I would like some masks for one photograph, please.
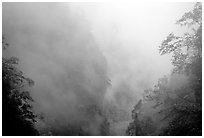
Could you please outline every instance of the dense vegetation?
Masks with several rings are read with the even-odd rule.
[[[95,60],[95,57],[99,52],[90,56],[86,62],[89,52],[84,53],[80,51],[83,45],[79,44],[79,52],[77,47],[76,50],[79,55],[71,59],[67,58],[65,63],[70,62],[71,67],[66,70],[71,69],[70,80],[75,77],[72,73],[76,73],[76,79],[69,85],[72,86],[76,83],[76,88],[70,88],[71,93],[79,99],[77,104],[71,108],[67,103],[66,107],[67,112],[61,116],[56,110],[57,115],[49,120],[42,115],[39,120],[33,109],[32,104],[33,100],[28,89],[34,85],[34,81],[24,75],[22,71],[18,67],[19,59],[15,57],[6,58],[2,56],[2,134],[6,136],[23,136],[46,135],[71,135],[75,136],[92,135],[102,135],[104,136],[111,135],[110,131],[116,128],[110,125],[120,125],[125,122],[129,123],[126,131],[126,134],[130,136],[150,136],[154,135],[177,136],[202,136],[202,7],[201,3],[196,3],[193,10],[184,14],[176,23],[182,27],[188,27],[188,31],[179,37],[173,33],[169,34],[159,47],[159,53],[162,55],[171,54],[173,69],[169,76],[165,76],[159,79],[157,84],[152,88],[146,89],[143,94],[143,98],[135,105],[132,111],[132,120],[129,124],[130,117],[129,109],[125,108],[129,106],[134,98],[128,95],[123,95],[118,92],[116,97],[116,103],[107,102],[102,105],[103,95],[105,93],[107,86],[110,82],[106,82],[106,72],[105,63],[99,64],[103,58]],[[3,35],[2,49],[7,51],[8,44]],[[37,119],[41,124],[46,123],[45,127],[41,130],[36,127]],[[71,117],[65,118],[73,109],[75,112]],[[60,107],[60,102],[55,102],[57,106],[55,107]],[[120,101],[125,101],[124,108]],[[73,53],[70,57],[75,56],[75,48]],[[84,60],[77,57],[81,54]],[[91,51],[93,47],[89,47],[87,51]],[[63,83],[60,87],[70,83]],[[94,95],[97,90],[100,94]],[[66,102],[71,99],[64,98]],[[85,64],[90,63],[90,68]],[[172,86],[172,83],[176,83],[176,86]],[[89,91],[93,92],[93,98]],[[90,90],[88,89],[87,85],[90,85]],[[78,116],[74,120],[74,115]],[[100,86],[97,84],[104,83]],[[75,72],[78,67],[80,69]],[[50,111],[48,114],[54,113]],[[124,91],[127,91],[125,86]],[[85,37],[84,40],[89,39]],[[77,62],[75,66],[74,62]],[[126,129],[126,123],[124,128]]]
[[[137,106],[142,103],[138,103],[135,107],[132,112],[133,122],[129,124],[127,131],[127,135],[166,135],[170,136],[174,135],[181,136],[189,136],[202,135],[202,7],[201,3],[196,3],[193,10],[189,12],[184,14],[181,19],[177,21],[177,24],[188,27],[190,31],[183,34],[183,36],[177,36],[172,33],[166,38],[159,47],[159,51],[161,55],[172,53],[172,64],[174,67],[172,72],[169,77],[164,76],[164,77],[158,80],[158,84],[152,89],[145,90],[144,95],[143,102],[152,102],[155,104],[151,107],[157,110],[157,116],[161,116],[160,123],[166,123],[166,125],[157,130],[149,132],[151,129],[144,127],[145,118],[139,119],[142,115],[140,112],[142,108]],[[179,87],[175,89],[169,88],[170,79],[175,76],[185,76],[187,82]],[[152,126],[157,123],[149,119],[147,125],[152,128]],[[178,85],[182,82],[177,81]]]
[[[12,136],[13,135],[21,136],[38,135],[38,131],[36,130],[34,126],[34,122],[36,122],[36,116],[32,110],[32,107],[30,102],[34,101],[33,100],[29,93],[26,89],[27,86],[31,86],[35,83],[32,80],[24,76],[22,72],[15,66],[17,65],[19,61],[17,58],[13,57],[9,58],[4,58],[3,56],[2,61],[2,129],[3,127],[2,134],[4,135],[8,135]],[[3,46],[3,50],[5,50],[8,45],[6,42],[4,36],[2,45]]]

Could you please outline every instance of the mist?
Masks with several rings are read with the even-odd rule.
[[[172,68],[170,57],[172,55],[160,56],[158,51],[158,47],[168,34],[173,31],[178,34],[182,33],[187,28],[178,28],[175,23],[183,14],[193,8],[193,3],[115,3],[3,3],[2,24],[2,32],[10,46],[3,52],[3,56],[9,57],[13,56],[19,58],[20,62],[18,66],[24,73],[25,75],[34,80],[35,85],[29,89],[34,100],[33,105],[34,109],[37,114],[42,114],[44,120],[38,120],[36,126],[43,134],[58,135],[71,135],[70,131],[74,132],[79,129],[86,135],[102,135],[100,128],[105,120],[105,115],[110,115],[109,111],[116,107],[119,115],[123,114],[117,123],[113,121],[116,117],[113,116],[108,119],[110,126],[110,135],[125,135],[125,130],[131,118],[131,111],[133,107],[141,98],[144,90],[153,86],[159,78],[169,74]],[[186,78],[183,76],[178,78],[174,77],[169,83],[169,87],[176,88],[181,86],[176,81],[186,83]]]

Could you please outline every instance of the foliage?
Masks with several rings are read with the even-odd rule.
[[[193,12],[189,12],[184,14],[181,19],[177,21],[177,24],[191,26],[191,31],[193,32],[187,32],[182,36],[176,36],[172,33],[171,32],[159,47],[159,51],[161,55],[167,54],[169,53],[173,53],[172,63],[174,67],[173,73],[185,73],[189,74],[192,73],[196,73],[194,69],[193,71],[192,68],[196,65],[194,64],[198,64],[202,63],[200,61],[202,57],[202,7],[201,3],[197,3],[194,8]],[[198,70],[199,68],[196,67]],[[196,76],[199,77],[201,76]]]
[[[142,130],[145,136],[155,135],[154,134],[154,133],[157,127],[156,127],[155,123],[152,119],[151,117],[147,116],[146,116],[141,120],[140,125]]]
[[[180,136],[191,136],[202,135],[202,108],[198,106],[194,103],[180,102],[178,102],[171,106],[170,107],[160,111],[160,113],[162,113],[166,112],[165,115],[166,113],[165,119],[170,117],[170,121],[168,125],[160,135],[166,135],[173,136],[171,135]]]
[[[170,100],[170,95],[169,97],[170,92],[168,88],[167,90],[168,80],[167,76],[163,76],[165,77],[159,79],[158,82],[158,84],[153,87],[155,88],[151,89],[146,89],[144,92],[144,93],[143,97],[144,101],[154,101],[155,105],[152,105],[153,108],[157,108],[159,106],[168,104]]]
[[[167,120],[169,122],[167,127],[163,128],[163,132],[160,133],[160,135],[171,135],[169,136],[176,135],[201,135],[202,133],[202,109],[201,105],[197,103],[194,95],[191,90],[190,85],[186,86],[186,85],[180,88],[173,91],[168,88],[168,82],[166,77],[159,79],[158,83],[155,87],[154,89],[150,89],[145,91],[144,98],[145,101],[153,101],[154,105],[151,107],[159,109],[158,116],[162,116],[162,122]],[[176,93],[176,98],[175,96]]]
[[[168,127],[166,127],[161,135],[202,135],[202,75],[202,7],[201,3],[196,3],[193,11],[184,14],[181,19],[177,21],[177,25],[178,24],[185,26],[191,27],[191,32],[184,33],[183,37],[176,36],[172,33],[168,36],[166,40],[164,40],[159,48],[161,55],[169,53],[173,53],[172,63],[174,67],[172,74],[178,73],[186,75],[189,79],[188,78],[189,83],[185,86],[181,88],[176,90],[177,96],[176,98],[171,100],[171,104],[168,104],[159,112],[165,114],[165,119],[170,119]],[[167,94],[167,92],[162,91]],[[164,98],[167,99],[167,97]]]
[[[141,108],[142,104],[142,100],[140,100],[134,107],[132,111],[132,116],[133,122],[130,123],[126,131],[126,134],[130,136],[136,136],[136,135],[140,136],[144,135],[143,130],[142,132],[140,121],[138,117],[138,116],[140,113]]]
[[[168,77],[164,76],[164,77],[158,80],[158,84],[153,87],[155,88],[145,90],[143,100],[147,102],[153,102],[152,108],[159,111],[157,115],[162,116],[161,124],[164,120],[168,122],[167,126],[163,127],[162,132],[158,135],[166,135],[170,136],[177,135],[182,136],[186,135],[193,136],[198,135],[202,135],[202,7],[201,3],[196,3],[193,10],[184,14],[181,19],[177,21],[177,24],[184,26],[189,26],[190,31],[183,34],[183,36],[177,36],[172,33],[171,32],[159,47],[159,51],[161,55],[172,53],[172,64],[174,67],[171,75],[180,74],[187,76],[188,80],[188,83],[181,87],[176,89],[170,89],[168,85],[169,83]],[[135,131],[136,131],[139,125],[143,136],[145,131],[137,117],[135,117],[133,122],[129,124],[128,131],[128,135],[136,135]],[[135,109],[133,109],[134,114]]]
[[[132,111],[132,116],[133,122],[130,123],[126,131],[127,135],[134,136],[141,136],[154,135],[154,133],[156,129],[155,123],[150,116],[142,116],[141,118],[141,110],[142,104],[142,100],[140,100],[134,107],[134,109]]]
[[[19,61],[18,59],[14,57],[8,58],[8,59],[3,57],[2,60],[2,120],[3,132],[2,130],[3,135],[38,135],[38,131],[34,128],[34,124],[36,116],[32,111],[32,107],[30,103],[33,100],[28,91],[25,90],[26,85],[31,86],[35,83],[32,80],[24,76],[22,72],[15,66],[17,65]],[[9,45],[5,42],[5,38],[3,36],[3,49],[7,49],[5,48]]]

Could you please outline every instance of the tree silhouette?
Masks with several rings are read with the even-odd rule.
[[[181,19],[177,21],[177,24],[184,26],[188,26],[191,30],[191,32],[185,33],[182,37],[176,36],[171,33],[163,42],[159,48],[161,54],[173,53],[172,63],[174,67],[173,73],[185,74],[189,79],[188,85],[176,91],[180,94],[174,103],[174,105],[169,108],[164,110],[168,116],[170,114],[174,116],[174,117],[171,116],[172,119],[162,135],[202,135],[202,7],[201,3],[196,3],[193,10],[184,14]]]
[[[140,136],[145,135],[143,131],[142,130],[141,122],[138,118],[138,116],[140,113],[141,112],[142,100],[140,100],[134,107],[134,109],[132,111],[132,116],[133,122],[130,123],[126,131],[127,135],[134,136]]]
[[[28,91],[26,91],[26,86],[30,86],[34,85],[34,82],[30,79],[24,76],[22,72],[14,65],[18,64],[18,59],[13,57],[9,58],[6,58],[2,57],[2,134],[8,136],[8,135],[12,136],[16,135],[21,136],[38,135],[38,131],[34,128],[34,122],[36,122],[35,117],[36,119],[36,115],[33,113],[31,104],[29,103],[33,101]],[[2,44],[3,48],[4,51],[8,45],[5,40],[4,35],[2,39],[3,40]]]
[[[181,19],[177,21],[177,24],[184,26],[188,26],[190,31],[183,34],[183,36],[177,36],[172,33],[171,32],[159,47],[159,51],[161,55],[172,53],[172,64],[174,67],[171,75],[185,75],[188,79],[188,83],[181,87],[175,90],[168,89],[168,79],[166,76],[160,79],[159,80],[157,85],[152,89],[145,90],[144,96],[143,100],[147,102],[149,101],[154,102],[153,108],[159,109],[159,113],[162,117],[162,121],[168,121],[168,125],[162,129],[159,135],[166,135],[171,136],[175,135],[180,136],[198,136],[202,135],[202,7],[201,3],[196,3],[193,10],[184,14]],[[129,129],[132,125],[131,131],[132,129],[133,133],[136,128],[136,121],[138,124],[137,117],[133,123],[129,125]],[[172,98],[169,93],[176,93],[176,97]]]

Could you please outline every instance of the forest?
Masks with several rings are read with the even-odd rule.
[[[83,11],[77,11],[74,4],[53,3],[49,4],[45,3],[41,4],[37,3],[5,3],[1,4],[3,8],[2,19],[2,136],[116,136],[202,136],[202,2],[192,3],[192,9],[185,12],[178,19],[174,21],[177,28],[185,28],[179,33],[170,32],[159,41],[157,46],[152,48],[160,55],[157,56],[163,60],[168,55],[170,58],[170,65],[169,74],[164,73],[157,75],[156,69],[160,74],[167,65],[153,62],[159,60],[151,58],[147,49],[144,49],[144,54],[141,48],[132,49],[126,46],[128,50],[124,50],[122,46],[124,40],[131,41],[139,38],[133,35],[133,39],[127,38],[121,38],[117,35],[125,36],[130,33],[124,31],[121,35],[117,28],[117,23],[113,23],[107,30],[103,29],[98,23],[104,24],[109,23],[108,17],[112,18],[116,20],[113,16],[108,15],[100,18],[97,14],[92,13],[93,15],[89,17]],[[91,25],[96,27],[99,30],[91,31]],[[108,34],[100,34],[105,30]],[[102,18],[106,19],[105,22],[101,22]],[[106,47],[101,45],[113,45]],[[150,75],[156,73],[155,77]],[[36,14],[36,9],[40,12]],[[92,12],[87,9],[87,13]],[[113,31],[107,31],[111,28]],[[132,59],[131,54],[134,55]]]

